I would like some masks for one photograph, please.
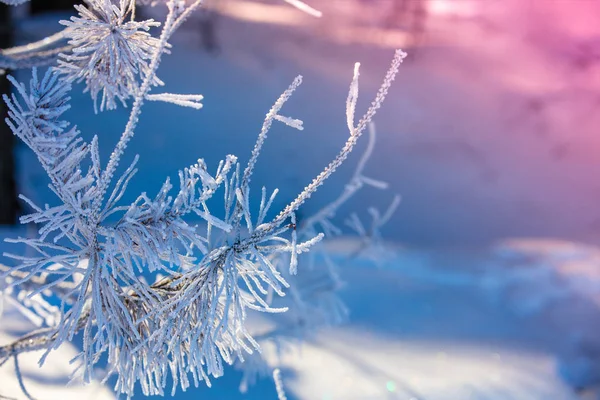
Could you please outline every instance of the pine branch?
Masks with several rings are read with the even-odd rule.
[[[270,301],[274,293],[282,297],[289,293],[304,312],[310,309],[303,299],[314,295],[328,311],[342,309],[330,294],[340,285],[333,269],[307,275],[303,282],[295,277],[299,263],[298,256],[317,246],[324,236],[314,228],[313,220],[327,230],[327,220],[363,183],[381,188],[381,183],[363,176],[361,172],[372,147],[372,139],[348,189],[305,226],[297,226],[296,211],[345,161],[383,101],[405,54],[398,51],[373,103],[358,124],[354,124],[358,90],[358,64],[355,69],[346,104],[346,120],[351,134],[341,152],[306,188],[273,219],[266,218],[277,194],[276,189],[267,201],[266,188],[262,190],[258,219],[252,218],[250,191],[253,171],[273,121],[279,121],[302,131],[302,121],[278,113],[300,83],[298,77],[274,104],[265,119],[246,168],[242,169],[235,156],[227,156],[212,175],[202,159],[179,173],[179,189],[173,196],[169,179],[153,199],[143,192],[130,206],[118,205],[136,171],[137,157],[113,185],[114,177],[129,142],[134,136],[144,101],[165,101],[182,106],[200,108],[201,95],[150,94],[152,87],[161,84],[156,72],[173,33],[203,1],[197,0],[188,5],[181,0],[167,0],[168,14],[157,39],[145,31],[159,24],[151,20],[136,22],[133,10],[135,0],[90,0],[76,8],[80,15],[64,22],[72,50],[60,56],[59,67],[50,70],[40,82],[34,72],[29,89],[12,79],[19,96],[5,97],[11,112],[8,125],[37,155],[61,204],[42,207],[23,197],[34,212],[21,218],[21,222],[39,225],[38,237],[7,240],[27,245],[30,251],[24,255],[6,254],[21,263],[10,269],[0,268],[0,279],[10,281],[3,296],[12,302],[15,291],[23,311],[37,316],[48,315],[42,322],[49,326],[0,348],[0,363],[26,352],[45,348],[46,354],[82,333],[83,348],[78,367],[85,381],[92,381],[96,362],[106,355],[118,392],[132,397],[138,383],[145,395],[163,395],[168,375],[173,378],[173,392],[224,374],[224,364],[231,364],[259,350],[259,345],[246,328],[248,312],[285,313],[289,307],[277,307]],[[98,137],[86,144],[79,136],[79,132],[60,117],[69,108],[67,95],[72,81],[84,81],[94,100],[101,94],[100,110],[114,108],[116,101],[134,100],[127,123],[104,169],[101,164]],[[208,201],[222,188],[224,193],[224,214],[219,217],[210,210]],[[393,207],[383,214],[373,210],[373,232],[391,216]],[[48,292],[60,296],[61,306],[56,310],[41,297]],[[23,49],[12,49],[13,54],[37,52],[43,44],[35,43]],[[194,225],[187,219],[192,212],[206,222],[205,227]],[[143,275],[148,271],[157,274],[154,284],[147,283]],[[309,12],[305,2],[288,2]],[[290,288],[292,280],[302,285]]]

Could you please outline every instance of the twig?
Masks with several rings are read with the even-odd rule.
[[[19,364],[18,360],[18,356],[16,353],[13,358],[14,358],[15,373],[16,373],[19,385],[21,389],[21,390],[28,400],[35,400],[29,393],[26,388],[24,383]]]
[[[273,372],[273,378],[275,383],[278,399],[279,400],[287,400],[283,384],[281,377],[281,372],[279,368],[276,368]]]
[[[55,327],[47,327],[31,332],[21,337],[10,344],[6,345],[0,347],[0,367],[10,358],[27,352],[31,352],[41,350],[46,350],[49,348],[49,344],[54,340],[57,334]],[[78,322],[76,329],[77,332],[84,327],[89,317],[89,312],[83,313]]]

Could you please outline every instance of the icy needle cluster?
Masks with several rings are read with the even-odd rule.
[[[148,29],[159,25],[153,20],[135,21],[135,11],[137,6],[163,6],[171,0],[113,0],[106,2],[102,0],[86,1],[87,6],[79,6],[79,16],[61,22],[68,27],[62,31],[34,42],[6,49],[0,49],[0,76],[7,69],[21,69],[55,64],[60,56],[66,74],[74,81],[83,81],[95,100],[97,110],[98,96],[102,95],[99,106],[108,109],[115,108],[118,102],[124,102],[134,94],[128,90],[136,87],[135,82],[147,72],[148,48],[158,44],[155,38],[149,34]],[[299,0],[281,0],[312,16],[320,17],[322,13]],[[108,73],[122,68],[137,78],[126,82],[114,82],[114,76]],[[99,61],[102,54],[102,63],[96,67],[102,67],[97,71],[94,64],[90,64],[92,52],[96,54]],[[18,5],[30,0],[0,0],[1,4]],[[140,64],[118,65],[118,57],[127,62],[135,57]],[[87,66],[94,67],[91,71],[84,71],[87,62]],[[128,39],[130,43],[123,43],[122,38]],[[186,2],[180,1],[180,7],[184,6]],[[113,48],[105,48],[107,44]],[[113,8],[106,7],[109,3]],[[158,80],[154,84],[161,84]]]
[[[346,110],[350,137],[336,158],[302,191],[273,218],[268,218],[278,190],[269,195],[263,187],[257,215],[252,211],[251,177],[272,123],[283,123],[294,129],[303,129],[302,121],[280,113],[284,105],[301,83],[301,77],[296,78],[267,114],[247,164],[242,166],[234,155],[227,156],[216,166],[208,166],[202,159],[181,171],[176,185],[167,179],[159,192],[153,196],[143,193],[129,206],[120,202],[136,172],[137,155],[122,173],[117,172],[146,100],[158,100],[200,109],[202,96],[150,92],[159,80],[156,73],[170,36],[201,3],[169,0],[160,38],[154,39],[144,32],[155,22],[125,22],[126,10],[132,3],[89,0],[88,7],[78,6],[79,16],[67,24],[74,48],[72,56],[63,58],[58,68],[50,68],[40,80],[35,69],[28,86],[10,78],[17,93],[3,98],[10,110],[7,125],[36,155],[50,179],[50,187],[57,196],[57,204],[41,206],[23,197],[33,211],[20,220],[38,226],[38,237],[10,240],[28,247],[26,254],[6,254],[19,261],[18,266],[0,270],[1,292],[17,296],[26,310],[42,318],[42,329],[0,350],[0,364],[17,355],[21,352],[44,348],[49,352],[81,333],[84,346],[76,364],[87,382],[95,378],[94,367],[102,358],[108,359],[108,377],[116,375],[116,391],[132,397],[137,386],[146,395],[163,395],[169,379],[173,381],[172,393],[223,374],[224,365],[242,361],[261,350],[258,342],[246,328],[249,311],[283,313],[289,308],[274,306],[273,297],[291,295],[313,301],[332,288],[331,283],[319,287],[321,278],[332,274],[305,270],[304,282],[292,289],[299,265],[299,257],[323,240],[326,222],[348,193],[307,223],[297,220],[296,212],[348,157],[382,103],[405,55],[398,50],[378,94],[363,117],[355,124],[355,113],[358,96],[358,64],[349,92]],[[133,98],[129,119],[109,159],[104,163],[100,158],[98,136],[87,143],[63,116],[69,105],[70,82],[79,79],[87,80],[93,95],[103,92],[100,107],[112,108],[115,99]],[[371,182],[359,172],[353,186]],[[222,210],[214,210],[214,196],[221,197]],[[59,299],[60,307],[49,306],[49,298]]]
[[[87,0],[87,6],[75,5],[80,16],[59,22],[66,26],[65,37],[69,39],[72,50],[59,56],[58,69],[65,75],[64,80],[68,82],[84,82],[94,101],[95,107],[99,105],[100,110],[116,108],[118,100],[125,106],[127,100],[136,93],[142,80],[146,77],[152,75],[149,65],[149,60],[158,47],[159,40],[148,33],[149,29],[161,25],[152,19],[138,22],[128,19],[128,14],[131,10],[131,0],[120,0],[116,5],[110,0]],[[163,83],[155,76],[152,83],[157,86]]]

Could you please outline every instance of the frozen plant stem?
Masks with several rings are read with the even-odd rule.
[[[149,93],[152,83],[169,39],[181,23],[195,10],[201,6],[203,0],[196,0],[181,13],[178,17],[177,12],[179,9],[180,1],[176,0],[169,0],[167,4],[168,10],[168,14],[161,33],[158,45],[149,66],[150,74],[146,76],[138,92],[135,97],[131,112],[124,131],[111,155],[107,166],[101,177],[100,184],[99,195],[94,205],[94,210],[97,212],[101,205],[100,203],[109,186],[116,169],[128,143],[135,134],[135,129],[138,123],[145,97]]]
[[[29,393],[25,386],[21,372],[19,363],[18,359],[18,355],[15,354],[13,357],[14,359],[14,365],[17,377],[21,390],[28,400],[34,400],[34,399]]]
[[[281,372],[279,368],[276,368],[273,372],[273,378],[275,383],[278,399],[279,400],[287,400],[287,395],[286,397],[284,386],[281,377]]]
[[[340,152],[337,156],[279,215],[275,218],[274,223],[276,224],[285,220],[303,204],[336,170],[346,159],[352,151],[358,140],[381,106],[396,75],[403,60],[407,54],[401,50],[397,50],[390,67],[378,92],[375,99],[365,114],[356,126],[351,129],[349,138]],[[359,68],[356,66],[349,96],[350,100],[347,106],[347,113],[348,121],[354,121],[353,115],[358,97],[358,76]]]

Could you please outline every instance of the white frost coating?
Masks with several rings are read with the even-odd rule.
[[[160,101],[170,103],[181,106],[188,107],[196,109],[200,109],[204,106],[199,102],[205,98],[201,95],[189,95],[166,93],[160,94],[150,94],[146,96],[146,99],[152,101]]]
[[[298,119],[294,119],[292,118],[279,115],[275,115],[275,119],[279,121],[284,123],[289,126],[299,130],[303,130],[304,129],[303,125],[303,121]]]
[[[347,126],[351,134],[354,134],[355,125],[355,121],[354,121],[356,109],[356,104],[358,99],[359,91],[359,83],[360,67],[360,63],[355,63],[353,78],[350,87],[346,103],[346,110]]]
[[[310,6],[304,2],[299,0],[283,0],[287,3],[306,13],[310,15],[318,18],[322,17],[322,12],[319,11]]]
[[[334,268],[295,275],[299,265],[299,255],[318,245],[325,233],[296,219],[295,212],[345,160],[382,103],[405,53],[398,51],[374,101],[358,124],[353,124],[358,90],[358,68],[354,74],[347,107],[350,135],[340,154],[286,207],[273,218],[268,216],[277,190],[268,198],[264,188],[257,219],[251,211],[251,177],[271,125],[275,120],[302,130],[302,121],[279,114],[283,106],[302,81],[298,76],[268,112],[248,162],[244,168],[232,154],[210,169],[202,159],[180,172],[176,191],[168,178],[154,197],[142,192],[131,205],[119,204],[136,172],[137,156],[123,174],[115,175],[128,143],[134,135],[144,101],[164,101],[200,109],[201,95],[149,94],[152,87],[160,83],[155,74],[172,34],[200,4],[201,0],[189,3],[173,0],[167,2],[168,13],[158,40],[145,31],[158,23],[134,21],[130,1],[89,0],[89,8],[78,6],[80,16],[66,22],[74,51],[62,57],[59,69],[50,69],[40,81],[35,70],[28,87],[11,78],[17,94],[3,97],[9,108],[8,126],[36,155],[50,179],[50,186],[58,198],[58,205],[41,207],[24,198],[33,211],[20,219],[24,223],[35,223],[39,228],[37,237],[12,239],[31,248],[27,255],[7,254],[21,264],[0,273],[0,279],[11,278],[16,300],[37,318],[43,329],[11,346],[0,346],[0,363],[16,356],[13,349],[56,349],[80,332],[83,338],[83,352],[76,362],[85,382],[94,380],[96,362],[106,358],[112,375],[116,375],[116,391],[132,397],[138,387],[146,395],[163,395],[168,377],[174,381],[171,393],[224,374],[224,365],[239,362],[261,349],[245,325],[249,310],[283,314],[289,307],[272,304],[273,294],[292,297],[297,306],[297,326],[313,327],[342,315],[345,310],[331,293],[340,286]],[[128,122],[106,165],[101,162],[98,136],[87,144],[62,116],[69,107],[70,81],[84,79],[94,98],[101,96],[100,110],[114,108],[116,102],[134,98]],[[222,189],[225,209],[216,213],[209,201]],[[61,300],[60,308],[49,306],[44,297],[55,296]],[[205,227],[194,225],[192,214],[204,219]],[[141,277],[150,273],[162,276],[150,282]],[[328,214],[315,220],[325,227]],[[333,205],[334,211],[344,200]]]
[[[273,378],[275,383],[278,399],[279,400],[287,400],[287,398],[281,377],[281,372],[279,368],[275,368],[273,372]]]
[[[160,26],[158,22],[151,20],[138,22],[129,20],[130,0],[120,0],[118,4],[114,4],[109,0],[88,0],[88,6],[76,5],[79,16],[59,22],[68,28],[65,34],[73,48],[71,52],[59,55],[58,70],[65,75],[67,82],[84,81],[94,101],[95,107],[99,107],[100,111],[117,108],[117,100],[124,104],[138,89],[141,80],[153,74],[148,62],[159,46],[159,40],[151,36],[148,32],[150,28]],[[152,85],[161,85],[162,81],[153,76]]]
[[[370,107],[357,124],[350,129],[350,136],[342,149],[335,159],[316,177],[313,180],[284,210],[282,210],[275,220],[279,223],[286,219],[312,196],[312,195],[337,169],[346,159],[352,151],[363,132],[372,121],[377,111],[381,106],[396,75],[402,62],[407,54],[401,50],[396,50],[395,54],[390,67],[378,92]],[[353,82],[350,88],[348,99],[352,97],[352,93],[356,90],[354,82],[358,80],[358,67],[355,67]],[[348,121],[354,120],[353,114],[354,110],[352,107],[347,110]],[[347,104],[351,106],[354,102],[351,99]]]
[[[291,216],[292,234],[291,252],[290,271],[290,275],[296,275],[297,273],[298,260],[297,257],[298,252],[297,247],[297,237],[296,216],[293,212]]]

